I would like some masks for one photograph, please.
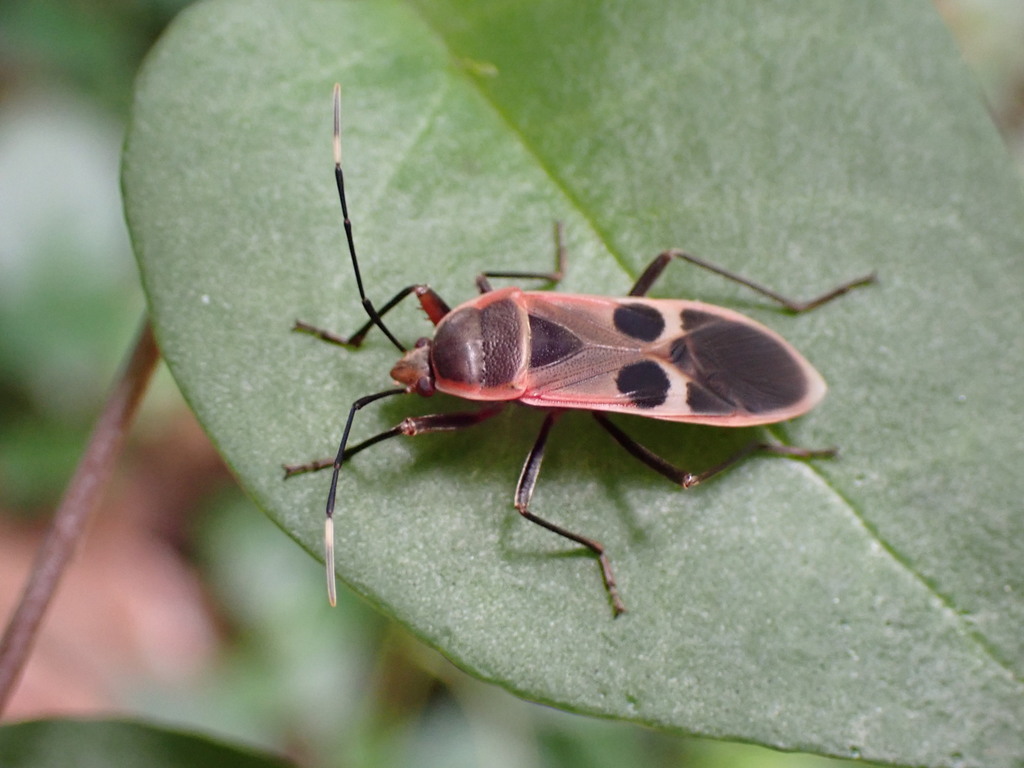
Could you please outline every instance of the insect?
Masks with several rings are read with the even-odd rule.
[[[294,329],[334,344],[358,348],[371,328],[378,327],[403,355],[389,374],[398,386],[358,398],[350,408],[335,458],[284,467],[286,476],[333,467],[326,506],[325,551],[329,600],[335,604],[333,519],[340,472],[351,456],[388,438],[464,429],[492,418],[510,401],[547,410],[538,436],[524,464],[515,492],[514,506],[524,518],[589,550],[596,556],[614,616],[626,611],[610,561],[601,542],[536,516],[529,508],[551,429],[559,415],[570,408],[590,411],[599,425],[632,456],[678,485],[690,488],[757,452],[804,458],[830,457],[836,449],[812,450],[772,443],[754,442],[720,464],[697,474],[674,466],[626,434],[607,414],[622,413],[663,420],[735,427],[770,424],[798,417],[816,406],[827,390],[823,379],[804,357],[774,331],[735,311],[695,301],[645,298],[668,264],[680,259],[750,288],[795,313],[816,308],[856,287],[876,281],[873,273],[851,280],[807,302],[795,302],[743,277],[676,249],[663,252],[652,261],[624,298],[492,288],[490,278],[538,279],[558,283],[566,267],[561,227],[556,225],[556,269],[552,272],[484,272],[476,280],[480,295],[452,309],[428,285],[406,286],[377,310],[364,291],[347,207],[341,158],[340,86],[334,86],[334,155],[336,180],[347,243],[361,301],[369,319],[352,335],[345,338],[297,320]],[[349,440],[355,414],[369,404],[388,397],[413,393],[428,397],[436,391],[487,404],[478,410],[408,417],[391,429],[351,446]],[[414,295],[436,328],[432,339],[422,338],[407,350],[384,324],[383,317],[409,295]]]

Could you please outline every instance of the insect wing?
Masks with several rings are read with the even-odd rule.
[[[793,418],[813,408],[825,394],[825,383],[819,374],[793,347],[772,330],[736,312],[702,302],[639,298],[617,299],[596,296],[531,292],[524,294],[530,323],[529,386],[520,401],[535,406],[626,412],[657,419],[734,426],[765,424]]]

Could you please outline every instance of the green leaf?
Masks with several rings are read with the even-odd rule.
[[[123,768],[157,768],[179,766],[198,768],[282,768],[290,764],[281,759],[225,745],[195,734],[188,734],[128,721],[108,720],[81,721],[69,720],[38,720],[0,727],[0,762],[7,768],[107,768],[113,764]]]
[[[876,268],[882,282],[804,316],[791,317],[722,279],[673,266],[654,294],[700,298],[742,309],[786,334],[830,380],[831,394],[820,409],[771,433],[798,446],[843,446],[836,462],[755,459],[688,493],[672,487],[613,445],[585,414],[566,414],[554,431],[532,510],[607,545],[630,613],[613,621],[593,557],[517,517],[510,504],[515,479],[542,417],[521,407],[466,433],[387,441],[347,465],[338,490],[338,573],[347,583],[465,669],[536,701],[702,735],[914,765],[1017,765],[1024,759],[1024,604],[1020,389],[1024,232],[1019,182],[941,23],[928,2],[603,2],[333,2],[228,0],[198,5],[181,16],[153,53],[141,75],[123,170],[127,212],[159,340],[181,389],[247,489],[283,529],[318,554],[328,476],[281,480],[280,464],[333,454],[351,401],[386,387],[395,352],[378,333],[359,351],[341,350],[288,331],[296,317],[349,334],[364,320],[344,246],[330,159],[330,89],[342,82],[346,179],[365,283],[378,306],[402,286],[427,280],[452,303],[473,297],[472,277],[484,269],[546,269],[551,262],[550,222],[564,221],[571,260],[563,291],[622,295],[654,253],[680,246],[799,298]],[[621,420],[627,430],[673,462],[698,471],[762,432]],[[358,412],[354,439],[377,433],[409,415],[467,407],[444,397],[423,401],[389,399]],[[431,328],[413,306],[388,315],[393,331],[411,341]]]

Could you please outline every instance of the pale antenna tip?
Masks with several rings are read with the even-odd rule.
[[[336,606],[336,581],[334,557],[334,528],[333,519],[328,517],[325,522],[325,561],[327,585],[329,602],[332,607]]]
[[[333,91],[333,114],[334,120],[333,143],[333,148],[335,165],[340,168],[342,159],[341,150],[341,120],[340,115],[341,109],[340,105],[341,97],[341,88],[340,83],[335,83]]]

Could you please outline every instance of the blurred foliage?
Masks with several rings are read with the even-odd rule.
[[[179,10],[189,4],[190,0],[7,0],[0,14],[4,40],[3,79],[5,91],[43,85],[47,87],[59,86],[80,95],[123,120],[131,105],[133,79],[139,63],[158,35]]]
[[[0,235],[0,441],[0,489],[3,505],[24,511],[54,503],[75,464],[98,407],[143,307],[121,212],[118,173],[121,138],[131,101],[133,76],[142,57],[172,16],[187,3],[177,0],[147,2],[88,0],[9,0],[0,9]]]
[[[164,688],[149,680],[135,680],[116,707],[287,753],[309,765],[365,765],[620,766],[626,764],[716,766],[823,766],[843,763],[810,756],[784,755],[757,747],[675,738],[630,725],[586,719],[530,704],[469,678],[355,598],[342,594],[338,611],[326,610],[319,568],[236,491],[221,491],[188,515],[198,521],[184,550],[190,552],[209,589],[211,607],[223,628],[224,643],[210,671],[187,688]],[[122,219],[118,188],[118,154],[131,99],[132,80],[143,55],[186,0],[6,0],[0,10],[0,515],[13,516],[52,506],[69,475],[143,306]],[[1018,0],[937,0],[1018,160],[1024,159],[1024,8]],[[185,418],[184,407],[165,376],[137,431],[152,439],[169,420]]]
[[[995,122],[1015,157],[1019,168],[1024,170],[1024,36],[1024,4],[1016,0],[936,0],[936,5],[956,39],[966,61],[977,78]]]

